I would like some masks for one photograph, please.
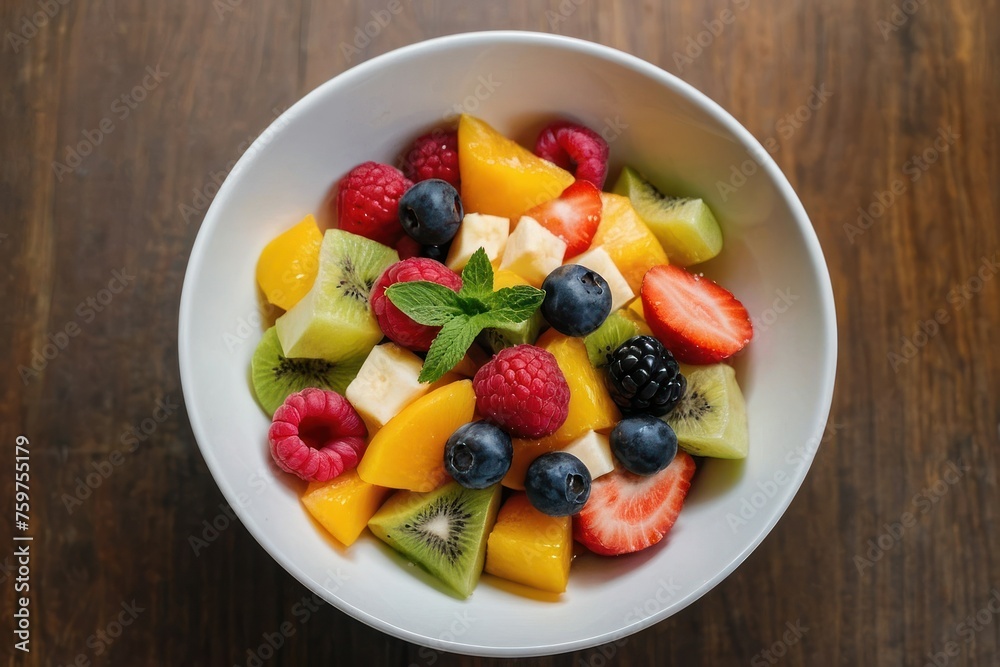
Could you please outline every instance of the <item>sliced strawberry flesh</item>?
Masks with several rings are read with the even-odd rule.
[[[695,461],[685,452],[679,451],[673,462],[664,470],[651,476],[643,477],[619,469],[594,481],[589,500],[580,513],[574,517],[574,538],[592,551],[602,555],[619,555],[639,551],[659,542],[672,528],[681,509],[695,471]]]
[[[706,278],[692,274],[680,267],[663,265],[651,268],[644,278],[641,290],[641,297],[647,322],[657,337],[681,362],[697,364],[717,363],[731,356],[742,349],[752,339],[752,325],[746,308],[727,290]]]
[[[535,219],[543,226],[567,244],[564,260],[578,255],[588,249],[597,231],[601,220],[602,202],[599,191],[591,182],[578,180],[561,193],[559,198],[544,203],[529,210],[526,215]]]

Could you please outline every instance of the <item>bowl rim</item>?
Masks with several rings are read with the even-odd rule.
[[[675,614],[702,597],[732,573],[757,548],[782,517],[806,477],[823,437],[832,404],[838,353],[838,341],[835,302],[827,263],[808,214],[780,168],[758,140],[720,105],[687,82],[649,62],[609,46],[577,38],[531,31],[497,30],[451,34],[403,46],[349,68],[314,88],[271,122],[242,155],[227,176],[204,216],[188,260],[179,306],[178,333],[178,358],[182,391],[192,431],[213,478],[237,517],[263,549],[301,584],[351,617],[390,635],[435,650],[487,657],[527,657],[557,654],[596,646],[637,633]],[[224,464],[206,444],[209,440],[198,407],[190,401],[196,373],[190,353],[195,292],[209,239],[222,219],[216,212],[228,198],[236,176],[259,158],[261,146],[271,140],[300,110],[312,104],[334,87],[341,86],[400,60],[437,50],[468,44],[493,45],[525,45],[553,47],[608,61],[655,81],[703,111],[726,128],[757,161],[779,191],[802,234],[813,276],[818,286],[819,305],[829,345],[822,349],[820,410],[814,416],[810,443],[817,445],[806,448],[800,473],[773,500],[771,514],[746,544],[725,568],[658,612],[626,626],[584,638],[558,644],[531,646],[490,646],[435,639],[389,623],[329,593],[268,538],[266,529],[238,501],[237,492],[222,480]]]

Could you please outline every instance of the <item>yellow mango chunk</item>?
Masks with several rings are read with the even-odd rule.
[[[639,294],[643,277],[648,270],[654,266],[668,263],[668,258],[662,246],[646,224],[641,220],[627,197],[613,194],[601,193],[603,206],[601,222],[590,247],[602,246],[623,275],[635,294]]]
[[[496,270],[494,274],[494,283],[493,287],[494,291],[504,288],[522,285],[527,285],[531,284],[527,280],[510,270]]]
[[[472,421],[476,402],[471,380],[465,379],[437,388],[412,403],[391,419],[373,436],[358,467],[359,476],[368,483],[386,487],[422,492],[433,491],[450,477],[444,467],[444,448],[448,439],[458,427]]]
[[[500,216],[516,221],[522,213],[537,205],[556,198],[575,180],[572,174],[537,156],[499,133],[484,121],[468,115],[462,115],[458,127],[459,161],[461,180],[461,196],[465,211]]]
[[[318,274],[320,250],[323,238],[313,215],[308,215],[296,225],[271,241],[264,249],[259,258],[256,271],[258,284],[269,302],[287,311],[293,307],[312,287]]]
[[[350,470],[327,482],[311,482],[300,499],[310,513],[333,537],[346,546],[353,544],[364,530],[369,520],[375,513],[391,490],[370,484],[361,479],[356,470]]]
[[[558,450],[589,431],[613,428],[621,418],[620,411],[608,393],[602,372],[591,365],[583,339],[575,337],[568,337],[551,329],[535,343],[553,354],[569,385],[570,395],[568,414],[565,422],[556,432],[544,438],[536,440],[514,439],[514,454],[511,468],[501,483],[510,488],[523,489],[525,472],[532,461],[543,453]]]
[[[571,518],[547,516],[531,506],[525,494],[520,493],[511,496],[502,507],[488,541],[485,571],[498,577],[553,593],[565,592],[568,581],[573,549]]]

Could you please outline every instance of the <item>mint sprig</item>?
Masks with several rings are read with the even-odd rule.
[[[480,248],[472,256],[462,273],[463,286],[458,293],[438,284],[427,281],[416,281],[393,284],[386,291],[386,295],[393,304],[409,317],[420,324],[443,327],[431,345],[418,378],[420,382],[433,383],[442,377],[459,363],[482,329],[520,323],[531,317],[541,305],[545,295],[543,290],[524,285],[505,288],[493,292],[494,272],[484,249]]]

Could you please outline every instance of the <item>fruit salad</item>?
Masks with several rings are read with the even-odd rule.
[[[454,128],[439,128],[413,141],[395,166],[371,161],[357,166],[335,183],[328,216],[337,226],[323,231],[311,214],[271,241],[259,255],[256,278],[265,299],[283,312],[264,333],[251,361],[254,396],[272,421],[267,437],[273,460],[282,472],[302,479],[301,504],[327,532],[347,548],[367,531],[462,597],[470,595],[484,572],[522,587],[558,594],[566,591],[575,554],[621,557],[660,544],[678,518],[700,457],[744,458],[749,452],[744,399],[730,361],[752,338],[751,318],[736,296],[692,267],[716,256],[723,248],[723,231],[704,200],[667,195],[635,169],[626,166],[607,190],[609,145],[591,129],[564,119],[543,128],[532,151],[501,135],[484,121],[465,114]]]

